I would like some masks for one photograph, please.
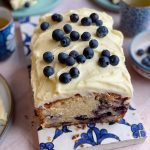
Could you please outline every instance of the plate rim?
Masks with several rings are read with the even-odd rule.
[[[120,7],[112,3],[112,7],[113,6],[112,8],[109,4],[109,6],[105,4],[103,0],[95,0],[95,2],[102,6],[102,7],[114,12],[119,13]],[[108,2],[110,1],[108,0],[104,0]],[[110,2],[110,4],[111,4],[111,3]]]
[[[10,96],[10,100],[11,104],[10,103],[11,107],[10,105],[10,111],[8,112],[8,116],[7,121],[5,126],[4,124],[4,127],[1,133],[0,134],[0,142],[2,140],[3,134],[4,136],[9,126],[9,124],[12,118],[13,110],[14,106],[13,105],[13,96],[12,91],[10,87],[10,86],[7,81],[1,73],[0,76],[0,77],[3,83],[2,84],[4,83],[5,88],[7,88],[7,92],[8,92]]]
[[[39,11],[38,13],[36,12],[28,14],[25,13],[24,15],[24,12],[20,12],[21,10],[18,12],[13,10],[12,13],[12,14],[14,18],[23,17],[34,16],[43,14],[50,11],[52,9],[62,0],[53,0],[53,2],[50,7],[49,6],[46,10],[46,7],[44,11]],[[35,3],[35,5],[36,5],[36,4]],[[31,9],[32,9],[32,8],[31,7]],[[21,15],[20,16],[20,14],[21,14]]]

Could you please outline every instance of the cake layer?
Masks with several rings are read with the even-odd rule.
[[[123,35],[119,31],[112,29],[113,21],[111,17],[105,13],[100,12],[92,9],[83,8],[76,10],[72,10],[62,15],[64,19],[60,22],[53,21],[51,18],[52,14],[48,14],[40,18],[40,22],[33,35],[31,44],[32,54],[32,66],[31,79],[34,95],[35,107],[38,108],[42,106],[43,109],[44,104],[50,104],[59,100],[65,99],[67,101],[74,95],[78,94],[82,97],[86,97],[91,93],[115,93],[124,97],[132,97],[132,87],[129,74],[126,68],[125,63],[125,59],[122,47]],[[59,80],[60,75],[65,72],[69,72],[71,67],[60,63],[58,60],[58,55],[60,52],[64,52],[68,55],[72,50],[76,50],[80,54],[82,54],[84,48],[89,46],[89,41],[83,41],[80,39],[77,41],[71,41],[70,45],[66,47],[61,46],[60,42],[56,41],[52,38],[52,34],[55,29],[63,29],[64,24],[69,24],[72,26],[72,30],[78,31],[80,35],[84,32],[89,32],[91,35],[91,39],[96,39],[99,43],[98,47],[94,49],[94,56],[91,60],[87,60],[84,64],[79,63],[75,63],[74,66],[78,68],[80,72],[79,78],[73,79],[69,84],[62,84]],[[81,19],[84,17],[88,17],[92,13],[97,13],[102,21],[104,26],[108,27],[108,33],[106,37],[100,38],[96,36],[96,31],[98,27],[94,24],[87,26],[81,26]],[[104,68],[98,65],[98,60],[101,54],[104,49],[108,49],[112,55],[117,55],[119,58],[119,64],[115,66],[110,65]],[[53,62],[49,64],[43,61],[43,54],[49,50],[54,56]],[[48,64],[54,68],[54,74],[48,78],[43,75],[43,70]],[[79,21],[75,23],[70,21],[70,15],[74,13],[79,15]],[[41,23],[46,22],[51,26],[46,30],[41,30]],[[92,106],[94,110],[96,105],[95,100]],[[92,111],[88,109],[89,113]],[[66,34],[66,36],[70,36]]]
[[[56,101],[56,102],[48,104],[46,104],[42,107],[36,109],[36,113],[39,117],[42,127],[54,127],[62,125],[66,125],[82,123],[95,122],[107,122],[112,123],[117,121],[121,118],[123,117],[127,110],[128,109],[129,99],[128,97],[121,97],[120,95],[112,93],[102,94],[97,93],[93,93],[91,94],[86,96],[82,96],[78,94],[70,98]]]

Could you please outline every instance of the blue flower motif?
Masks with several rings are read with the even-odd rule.
[[[144,128],[142,124],[143,123],[138,123],[140,124],[134,124],[131,126],[131,130],[133,133],[133,137],[135,138],[146,137],[146,131],[145,133]]]
[[[52,142],[49,142],[45,143],[40,143],[40,150],[54,150],[53,147],[54,149],[54,144]]]
[[[7,35],[6,42],[6,46],[8,51],[13,52],[15,50],[16,46],[15,36],[14,29],[14,25],[12,25],[10,29],[10,33]]]
[[[129,106],[129,110],[137,110],[134,108],[130,105]]]
[[[30,21],[30,17],[21,17],[18,19],[21,24],[26,23],[28,23]]]
[[[93,124],[89,124],[87,125],[89,128],[87,132],[88,133],[83,133],[81,134],[81,138],[75,142],[74,148],[76,149],[76,148],[82,144],[89,144],[93,146],[101,144],[104,139],[111,138],[115,139],[119,141],[120,141],[119,137],[116,135],[111,133],[107,133],[109,132],[105,129],[103,129],[99,130],[96,126],[95,128],[95,124],[91,123]],[[96,138],[95,140],[94,138],[94,134]]]
[[[58,127],[55,131],[55,134],[52,141],[53,141],[57,138],[64,133],[72,132],[73,131],[69,130],[67,126],[63,126],[62,129],[58,129]]]
[[[128,122],[127,123],[125,119],[120,119],[119,123],[122,124],[129,126],[131,126]]]
[[[31,40],[31,36],[30,36],[26,33],[24,31],[23,35],[24,47],[24,52],[27,57],[31,52],[30,45]]]

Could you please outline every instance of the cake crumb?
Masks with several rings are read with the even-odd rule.
[[[48,141],[51,141],[51,137],[49,135],[47,138]]]
[[[74,135],[72,136],[72,140],[74,140],[78,138],[79,136],[79,134]]]
[[[76,129],[76,130],[81,129],[85,129],[86,128],[86,124],[77,124],[79,125],[75,125]]]
[[[85,146],[82,144],[79,146],[83,148]]]

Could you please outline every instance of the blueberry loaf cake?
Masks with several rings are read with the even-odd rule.
[[[36,4],[38,0],[9,0],[12,8],[15,10],[22,9],[23,8],[27,8],[31,6],[32,5]]]
[[[129,105],[130,99],[132,96],[132,85],[130,80],[130,76],[125,65],[125,59],[122,47],[123,37],[120,32],[112,28],[113,22],[112,18],[105,13],[86,8],[83,8],[78,10],[72,10],[63,14],[47,14],[40,18],[39,24],[35,30],[33,35],[31,44],[32,54],[32,64],[31,79],[34,96],[35,112],[39,119],[41,124],[44,128],[62,125],[66,125],[92,122],[111,123],[116,122],[125,115]]]

